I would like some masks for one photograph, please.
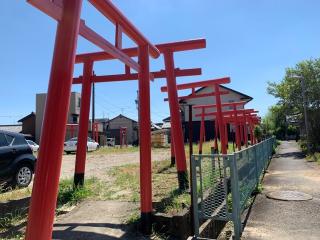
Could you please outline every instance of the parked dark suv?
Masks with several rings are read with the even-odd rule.
[[[35,167],[36,159],[34,156],[30,147],[22,134],[9,132],[0,130],[0,183],[9,183],[15,186],[20,187],[26,187],[30,184]]]

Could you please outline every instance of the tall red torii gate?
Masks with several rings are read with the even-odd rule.
[[[64,139],[66,131],[67,115],[69,105],[78,36],[80,35],[125,64],[127,69],[131,68],[138,72],[139,82],[139,95],[140,147],[141,165],[143,169],[140,176],[141,182],[147,182],[141,185],[141,216],[143,230],[146,234],[151,232],[152,195],[151,182],[151,165],[150,100],[150,86],[149,55],[155,58],[159,57],[160,53],[158,49],[146,39],[116,7],[108,0],[88,0],[92,5],[116,26],[116,42],[115,46],[106,40],[87,26],[84,21],[80,19],[82,4],[82,0],[75,1],[59,0],[28,0],[28,2],[54,19],[58,22],[55,45],[50,77],[40,144],[40,148],[29,211],[28,222],[26,233],[26,240],[46,240],[51,239],[58,189]],[[138,45],[138,62],[134,61],[130,56],[121,50],[121,37],[123,32]],[[84,78],[91,78],[93,66],[93,61],[84,61]],[[87,96],[92,84],[84,84],[82,92]],[[82,116],[87,116],[86,112],[82,112]],[[89,119],[82,118],[81,123]]]
[[[169,86],[174,89],[176,85],[175,77],[201,75],[201,68],[183,69],[178,68],[170,69],[169,70],[166,64],[166,69],[158,71],[152,72],[150,74],[151,79],[158,78],[166,78]],[[154,45],[160,50],[160,54],[169,51],[173,52],[178,51],[183,51],[192,50],[200,48],[204,48],[206,44],[205,39],[193,39],[195,40],[190,40],[175,42]],[[130,69],[126,67],[124,74],[109,75],[103,76],[98,76],[92,75],[90,79],[93,82],[109,82],[122,81],[135,80],[138,78],[138,74],[130,72]],[[186,164],[185,155],[180,154],[177,159],[178,181],[180,190],[186,190],[188,187],[188,182]],[[94,53],[90,53],[80,54],[76,56],[76,60],[79,63],[84,62],[85,65],[88,62],[110,60],[114,59],[114,57],[104,52],[96,52]],[[76,164],[75,183],[83,184],[85,164],[85,152],[81,151],[76,158]],[[169,101],[172,118],[179,116],[178,100],[172,96]],[[85,73],[81,76],[73,79],[73,84],[85,84]],[[129,52],[130,56],[135,56],[138,52],[138,48],[131,48],[122,50],[125,52]],[[178,150],[181,144],[179,141],[174,141],[173,143]],[[179,134],[179,124],[173,132],[173,135]],[[88,113],[90,103],[86,102],[81,104],[86,107]],[[184,150],[183,139],[182,140],[183,151]],[[90,97],[86,96],[89,100],[85,101],[90,101]],[[78,164],[82,167],[77,168]],[[90,94],[88,90],[87,95]],[[181,138],[177,137],[175,138],[179,139]],[[182,128],[181,133],[182,135]]]
[[[179,110],[179,100],[177,95],[176,82],[176,77],[199,75],[201,74],[201,68],[183,69],[175,68],[173,55],[175,52],[186,51],[204,48],[206,47],[206,43],[205,39],[193,39],[195,40],[190,40],[159,44],[155,45],[164,56],[165,66],[165,70],[161,70],[157,72],[152,72],[151,79],[158,78],[166,78],[170,91],[169,92],[169,102],[171,121],[174,128],[172,128],[172,139],[178,139],[173,141],[173,148],[175,149],[176,163],[178,174],[179,190],[186,190],[188,187],[188,180],[186,160],[184,149],[183,136],[182,128],[180,122],[181,122]],[[98,82],[123,81],[136,79],[138,75],[129,71],[131,70],[126,67],[124,74],[111,75],[107,76],[93,76],[91,81]],[[96,53],[81,54],[76,56],[76,62],[95,61],[110,60],[114,58],[112,55],[104,52],[94,52]],[[131,57],[137,56],[138,48],[129,48],[122,50],[126,53]],[[74,78],[73,83],[82,83],[83,77]]]
[[[178,99],[187,99],[200,98],[214,96],[217,107],[219,128],[220,138],[224,141],[220,141],[224,143],[225,143],[225,137],[226,139],[222,117],[221,95],[226,94],[229,92],[227,91],[220,91],[219,87],[220,87],[221,84],[226,84],[231,82],[229,81],[231,81],[229,77],[224,77],[226,78],[222,78],[210,80],[196,82],[181,84],[177,85],[177,89],[174,91],[181,90],[185,90],[189,89],[193,90],[191,95],[178,97]],[[197,94],[196,93],[195,89],[202,87],[212,87],[213,91],[209,93]],[[227,152],[227,147],[225,144],[221,144],[222,152],[222,153],[226,154]],[[161,91],[164,92],[168,92],[169,90],[168,86],[163,86],[165,87],[161,87]],[[175,154],[177,154],[177,150],[178,149],[174,148],[175,152]],[[183,141],[183,135],[181,140]],[[180,124],[181,127],[181,121],[179,124]]]
[[[150,107],[150,85],[149,80],[155,77],[167,77],[168,86],[175,87],[175,77],[201,74],[201,69],[175,69],[170,54],[173,58],[173,52],[201,48],[205,47],[205,39],[186,41],[182,43],[169,43],[156,47],[149,42],[109,0],[88,0],[92,5],[116,25],[115,47],[110,43],[85,25],[84,21],[80,19],[82,0],[76,2],[63,0],[29,0],[28,2],[48,15],[58,21],[58,25],[54,55],[48,91],[47,103],[41,139],[41,150],[39,156],[37,169],[29,214],[29,219],[27,228],[26,239],[50,239],[51,235],[61,162],[61,147],[60,140],[65,133],[66,108],[69,103],[71,83],[82,83],[82,104],[79,125],[88,127],[89,109],[91,88],[91,82],[121,81],[139,79],[139,103],[140,164],[141,224],[143,233],[151,233],[152,190],[151,185],[151,160]],[[93,76],[93,62],[108,59],[117,59],[125,64],[125,74],[102,76]],[[87,127],[80,127],[77,154],[75,180],[81,182],[84,178],[85,156],[84,147],[86,143]],[[78,34],[102,49],[104,52],[75,55]],[[166,70],[150,74],[149,67],[149,54],[156,59],[161,51],[165,56]],[[180,189],[187,187],[187,179],[186,165],[181,157],[178,168],[178,172]],[[122,49],[122,36],[123,32],[139,46],[136,48]],[[83,76],[72,80],[73,65],[80,62],[84,63]],[[64,121],[64,127],[59,127],[62,131],[56,131],[56,137],[50,140],[48,135],[55,126],[61,126]],[[177,102],[174,98],[169,102],[174,112],[180,110],[175,108]],[[43,196],[41,189],[46,189],[47,196]],[[138,62],[133,61],[132,56],[138,56]],[[58,106],[59,114],[56,113],[55,102]],[[139,73],[130,73],[131,68]],[[56,148],[54,152],[51,151],[53,144]],[[59,92],[58,87],[62,87],[63,91]],[[55,168],[52,168],[52,163],[56,163]],[[44,177],[51,180],[45,182]]]

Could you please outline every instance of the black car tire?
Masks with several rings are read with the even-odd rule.
[[[65,152],[67,155],[71,153],[70,151],[65,151]]]
[[[18,167],[14,177],[13,184],[15,186],[21,188],[27,187],[30,183],[32,180],[33,172],[32,167],[28,164],[23,164]]]

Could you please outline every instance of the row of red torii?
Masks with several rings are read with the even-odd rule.
[[[83,185],[84,179],[86,156],[86,147],[92,83],[138,80],[139,98],[140,179],[141,213],[141,231],[147,234],[151,232],[152,202],[151,153],[150,80],[158,78],[166,78],[167,86],[160,89],[168,94],[173,142],[178,176],[179,189],[184,190],[188,188],[188,178],[183,133],[180,119],[178,90],[187,89],[192,89],[193,94],[183,98],[215,96],[215,105],[209,106],[194,106],[201,109],[201,118],[208,116],[216,116],[215,127],[220,136],[222,153],[227,153],[227,146],[226,123],[234,123],[236,127],[237,144],[240,148],[239,141],[241,136],[247,137],[246,133],[241,135],[241,127],[247,132],[247,123],[251,124],[250,131],[259,120],[252,110],[238,110],[235,106],[233,111],[224,112],[222,107],[227,105],[221,102],[220,95],[227,93],[219,90],[219,85],[231,82],[229,78],[225,78],[178,85],[176,83],[176,77],[201,75],[201,68],[181,69],[175,67],[174,58],[174,52],[199,49],[207,47],[205,39],[191,40],[154,45],[141,34],[137,29],[117,8],[110,0],[88,0],[96,9],[115,25],[115,44],[109,42],[85,24],[84,20],[80,19],[82,4],[82,0],[28,0],[29,3],[57,21],[57,29],[43,124],[38,158],[30,205],[26,235],[26,240],[51,240],[61,166],[63,147],[67,124],[67,115],[72,84],[82,84],[78,140],[74,179],[75,186]],[[94,62],[119,59],[124,65],[124,73],[115,75],[97,76],[93,74]],[[79,35],[103,50],[101,52],[76,54],[77,41]],[[157,58],[162,54],[164,58],[165,70],[150,72],[149,67],[149,56]],[[122,37],[125,33],[138,47],[122,49]],[[83,75],[74,79],[73,75],[74,64],[83,64]],[[212,93],[206,94],[195,94],[195,88],[206,86],[212,87]],[[201,145],[204,138],[203,120],[201,126]],[[206,109],[215,108],[216,112],[206,112]],[[214,144],[217,150],[217,137]],[[232,106],[240,105],[245,103],[236,103]],[[137,63],[132,57],[138,57]]]

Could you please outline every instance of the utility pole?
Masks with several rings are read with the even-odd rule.
[[[294,75],[289,77],[297,79],[300,81],[302,94],[303,99],[304,117],[304,121],[306,134],[307,146],[307,150],[309,154],[310,152],[310,144],[309,131],[308,124],[307,107],[308,104],[307,99],[305,93],[306,92],[305,85],[305,78],[303,76],[299,75]]]
[[[308,103],[305,94],[306,89],[305,88],[305,80],[303,76],[301,76],[300,79],[301,86],[302,92],[303,101],[304,113],[305,128],[307,140],[307,150],[309,154],[310,152],[310,142],[309,133],[308,122],[307,109],[307,105]]]

